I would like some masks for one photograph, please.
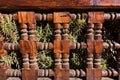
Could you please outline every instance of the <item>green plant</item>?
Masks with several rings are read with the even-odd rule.
[[[49,42],[52,38],[53,34],[53,30],[50,24],[48,23],[43,23],[45,24],[41,23],[39,28],[39,25],[36,30],[37,41],[44,42]],[[53,64],[53,60],[51,54],[53,54],[53,52],[49,50],[44,50],[42,51],[38,51],[37,56],[38,61],[37,61],[40,69],[41,68],[45,68],[43,69],[51,67]],[[43,25],[46,24],[45,26]]]
[[[70,31],[69,29],[70,33],[69,31],[69,37],[71,41],[76,42],[78,42],[76,41],[80,38],[78,37],[85,38],[85,34],[82,33],[84,33],[83,29],[84,31],[86,27],[86,20],[84,19],[76,19],[78,20],[74,20],[70,22]],[[81,40],[80,39],[80,41],[81,41]]]
[[[80,42],[85,41],[86,34],[83,33],[85,33],[86,25],[86,20],[84,19],[79,19],[71,21],[70,26],[70,30],[69,37],[72,42]],[[74,68],[76,69],[77,68],[84,68],[85,67],[86,59],[85,61],[86,56],[85,53],[86,55],[86,50],[72,50],[71,53],[70,60],[70,64],[71,66],[69,67]]]
[[[8,55],[1,57],[0,62],[0,63],[4,63],[8,66],[11,67],[12,64],[14,64],[13,61],[12,57]]]
[[[85,68],[86,64],[86,50],[77,50],[75,51],[71,51],[72,55],[71,53],[70,66],[70,67],[75,69],[84,68]]]
[[[49,54],[53,52],[44,50],[37,53],[39,54],[37,56],[39,68],[45,68],[43,69],[50,68],[53,64],[53,60],[51,55]]]
[[[0,28],[1,32],[5,38],[7,42],[11,42],[18,43],[19,37],[18,31],[17,28],[15,21],[8,17],[2,18],[4,17],[0,17],[1,25],[0,23]]]
[[[51,26],[54,26],[49,24],[51,23],[43,23],[41,22],[40,26],[37,26],[36,32],[37,40],[43,42],[49,42],[53,37],[53,27]],[[45,26],[42,24],[47,24]]]
[[[5,38],[5,41],[8,42],[14,43],[18,43],[19,37],[18,31],[17,28],[15,21],[11,19],[11,18],[7,16],[8,17],[2,18],[4,17],[0,17],[0,22],[1,20],[0,26],[0,30],[2,34]],[[10,67],[12,67],[12,65],[16,66],[16,68],[20,68],[19,62],[19,58],[17,56],[17,52],[12,51],[11,53],[9,50],[8,55],[1,57],[0,61],[5,63],[6,64]]]

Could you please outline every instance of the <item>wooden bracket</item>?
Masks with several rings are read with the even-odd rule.
[[[29,12],[23,11],[19,11],[18,14],[18,19],[19,23],[23,24],[27,24],[26,23],[30,25],[33,24],[35,24],[35,19],[34,12]]]
[[[37,55],[35,54],[37,50],[36,43],[35,41],[31,41],[25,40],[27,41],[21,40],[20,41],[20,50],[22,54],[24,54],[29,53],[31,57],[32,55],[33,57]]]
[[[69,53],[70,49],[70,41],[68,40],[54,40],[54,53]]]
[[[30,51],[30,45],[28,40],[24,41],[26,40],[20,40],[20,50],[22,54],[29,53]]]
[[[88,15],[89,16],[88,23],[103,23],[104,19],[104,12],[89,12]]]
[[[70,21],[70,15],[69,14],[71,13],[67,12],[54,12],[54,23],[69,23]]]
[[[61,40],[61,49],[62,53],[69,53],[70,49],[70,40]]]
[[[102,53],[103,49],[103,41],[99,40],[95,40],[93,41],[89,40],[87,41],[88,49],[89,53],[94,53],[94,52],[98,54]]]
[[[54,52],[55,54],[58,53],[56,54],[61,53],[61,40],[54,40]]]
[[[103,50],[103,41],[97,40],[94,41],[95,51],[96,54],[101,54]]]
[[[30,46],[30,50],[29,53],[30,51],[30,56],[33,57],[37,56],[36,55],[37,50],[37,46],[36,41],[32,41],[30,40],[29,42]]]

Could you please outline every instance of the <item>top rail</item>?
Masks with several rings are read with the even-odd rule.
[[[0,10],[5,11],[9,11],[7,12],[12,11],[23,10],[27,10],[46,11],[50,12],[54,10],[55,11],[62,11],[60,10],[65,11],[63,10],[72,11],[76,11],[80,10],[82,11],[95,10],[93,11],[98,10],[106,10],[110,9],[109,10],[113,9],[117,11],[119,8],[120,10],[120,0],[0,0]]]

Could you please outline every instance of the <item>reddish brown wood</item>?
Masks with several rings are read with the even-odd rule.
[[[70,41],[68,40],[63,40],[62,39],[61,44],[62,50],[61,48],[62,53],[69,53],[70,49]],[[66,46],[65,47],[65,45],[66,45]]]
[[[29,12],[23,11],[19,11],[18,13],[18,17],[19,23],[26,24],[24,23],[28,23],[30,25],[35,23],[35,21],[34,12]]]
[[[33,10],[48,11],[52,11],[57,10],[61,11],[65,10],[63,11],[67,10],[66,11],[70,10],[68,11],[74,11],[72,12],[82,10],[82,11],[93,10],[106,10],[104,9],[108,10],[109,8],[109,10],[114,8],[114,11],[116,8],[116,10],[120,9],[120,1],[118,0],[71,0],[73,1],[69,0],[62,0],[64,1],[56,0],[33,0],[35,1],[31,0],[19,0],[15,1],[13,0],[7,1],[9,0],[3,0],[5,1],[1,1],[0,6],[0,10],[7,11],[23,10]],[[105,7],[100,7],[103,6]],[[91,6],[93,7],[90,7]]]
[[[0,58],[6,55],[7,55],[7,51],[5,50],[3,45],[4,37],[2,36],[0,36]]]
[[[103,76],[113,76],[111,77],[119,76],[118,72],[112,69],[105,70],[101,70],[101,54],[103,49],[109,49],[111,48],[120,49],[120,44],[118,43],[112,42],[105,42],[103,43],[102,37],[102,33],[101,28],[102,30],[104,20],[113,20],[120,19],[120,15],[115,13],[110,13],[104,14],[104,11],[116,10],[116,11],[120,9],[120,1],[118,0],[62,0],[64,1],[58,0],[19,0],[15,1],[11,0],[5,0],[0,2],[0,10],[5,10],[9,11],[14,10],[25,10],[23,11],[19,11],[18,14],[11,15],[3,14],[0,15],[4,18],[7,16],[11,17],[19,22],[21,26],[21,38],[19,44],[7,43],[4,44],[2,38],[0,38],[0,56],[4,56],[5,51],[4,48],[7,50],[15,50],[15,46],[22,54],[23,59],[22,80],[37,80],[38,75],[39,76],[46,77],[54,77],[55,80],[69,80],[69,76],[76,77],[85,77],[86,75],[86,80],[101,80],[102,75]],[[79,19],[84,18],[88,20],[88,26],[87,33],[88,31],[86,43],[84,42],[80,42],[74,43],[70,41],[68,36],[69,32],[69,24],[70,20],[71,20]],[[54,43],[48,42],[44,43],[40,42],[36,42],[35,30],[36,28],[36,21],[51,21],[55,24],[55,28],[54,33],[55,31],[55,36]],[[72,72],[69,68],[69,53],[71,49],[87,49],[88,53],[87,52],[87,57],[86,64],[87,64],[86,68],[86,72],[80,69],[81,70],[72,70]],[[44,70],[37,71],[38,67],[37,63],[36,62],[36,54],[37,50],[42,50],[45,49],[54,49],[54,60],[55,62],[54,71]],[[19,71],[11,70],[7,70],[5,75],[4,69],[0,70],[0,79],[4,79],[8,76],[21,76],[21,72]],[[41,14],[32,12],[29,10],[40,11],[46,11],[53,12],[53,14],[51,13],[49,14],[45,13]],[[119,64],[120,60],[118,55],[118,70],[119,72],[120,62]],[[79,14],[70,13],[65,11],[68,11],[73,12],[75,11]],[[61,24],[63,27],[62,37],[61,35]],[[88,13],[80,14],[77,12],[81,12],[83,11]],[[59,10],[61,12],[56,12]],[[97,12],[101,10],[103,11],[99,12]],[[93,10],[97,10],[98,11],[93,11]],[[5,67],[0,67],[0,68],[4,68]],[[18,16],[18,18],[15,17]]]
[[[0,69],[0,80],[6,80],[7,78],[6,72],[5,74],[6,69]]]
[[[60,45],[61,41],[62,40],[54,40],[54,53],[57,54],[61,53],[61,43]]]
[[[105,77],[109,77],[107,76],[112,77],[118,77],[119,73],[119,72],[113,69],[108,69],[106,70],[102,70],[102,76]]]
[[[29,57],[28,59],[29,55],[28,56],[29,51],[30,47],[29,49],[30,46],[29,41],[20,40],[20,50],[23,56],[23,68],[29,69],[30,68],[29,63]]]
[[[94,72],[94,79],[92,80],[101,80],[103,78],[101,77],[102,75],[101,69],[96,69],[95,67]]]
[[[69,23],[70,22],[70,18],[69,14],[70,16],[69,12],[54,12],[54,21],[52,22],[57,23]]]
[[[81,6],[86,6],[90,5],[90,0],[72,0],[74,1],[67,0],[63,0],[62,2],[59,0],[43,0],[45,1],[39,0],[33,0],[35,1],[31,0],[28,1],[24,0],[16,0],[18,1],[11,0],[9,1],[5,0],[0,3],[1,6],[12,7],[23,7],[21,6],[27,7],[31,7],[29,6],[36,7],[61,7],[61,6],[65,7],[70,6],[68,7]]]
[[[94,80],[94,78],[93,75],[94,77],[93,69],[89,68],[86,68],[86,80]]]
[[[38,76],[37,73],[38,75],[37,70],[32,70],[28,69],[28,70],[23,69],[22,72],[22,80],[37,80]]]

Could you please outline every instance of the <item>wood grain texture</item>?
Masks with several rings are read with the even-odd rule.
[[[6,0],[2,1],[4,0],[0,0],[1,1],[0,6],[15,6],[13,7],[18,6],[25,6],[23,7],[27,6],[31,6],[44,7],[58,7],[63,6],[61,7],[65,6],[63,7],[68,6],[72,6],[70,7],[79,6],[86,6],[90,5],[90,0],[61,0],[63,1],[59,0],[8,0],[10,1]]]
[[[10,1],[6,0],[0,0],[0,10],[9,12],[10,11],[25,10],[32,10],[39,11],[37,10],[42,11],[48,11],[46,12],[55,11],[63,11],[67,10],[72,11],[77,11],[82,10],[84,11],[87,10],[85,11],[90,10],[99,10],[103,9],[101,10],[114,9],[112,8],[117,9],[119,8],[120,10],[120,1],[118,0],[61,0],[63,1],[59,0],[8,0]]]

